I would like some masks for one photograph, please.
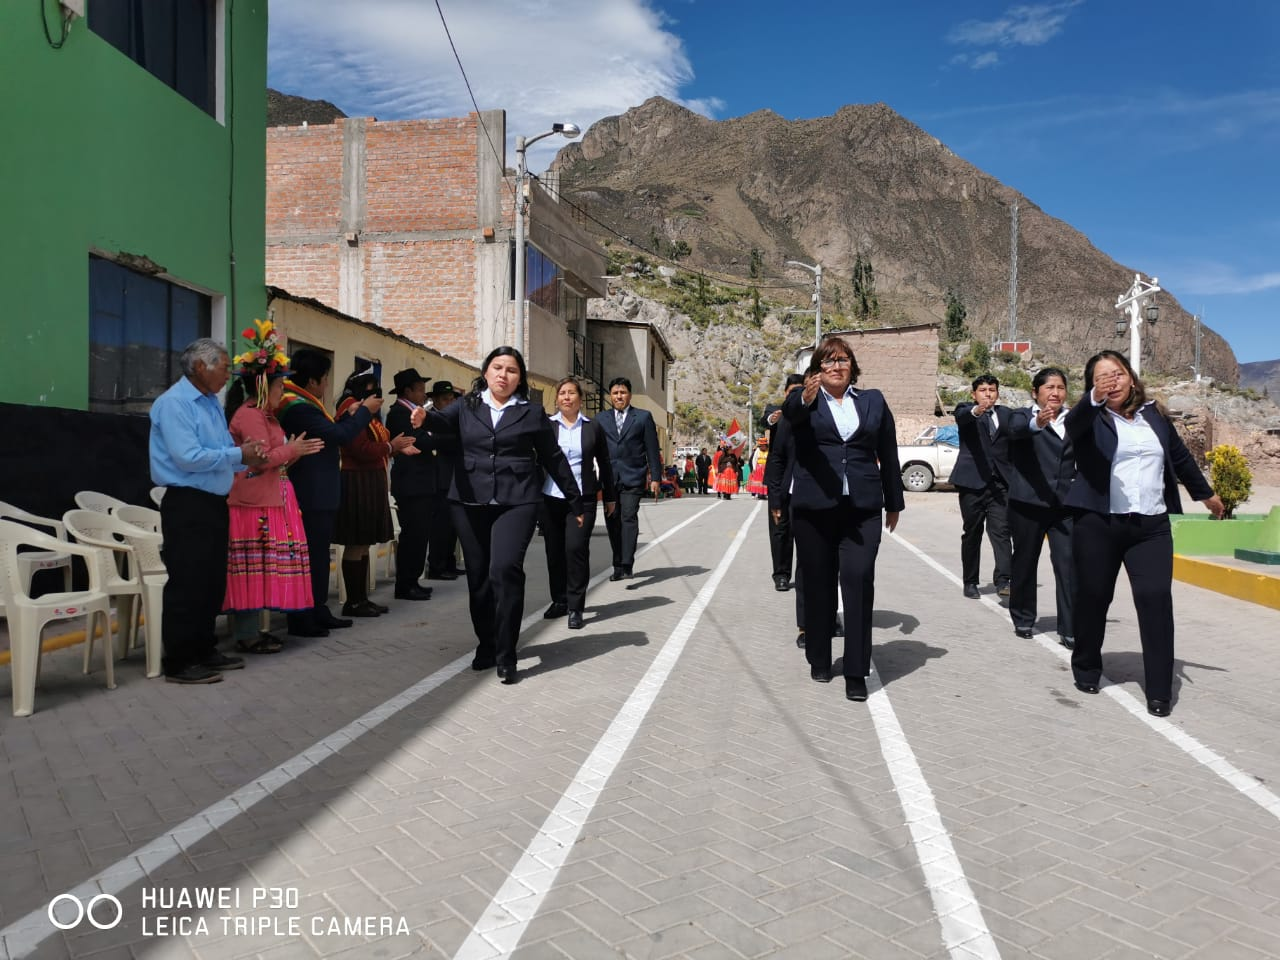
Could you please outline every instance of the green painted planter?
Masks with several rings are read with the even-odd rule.
[[[1175,553],[1185,556],[1234,556],[1236,550],[1259,552],[1280,552],[1280,507],[1275,507],[1267,514],[1245,514],[1228,521],[1217,521],[1207,516],[1174,515],[1170,517]]]

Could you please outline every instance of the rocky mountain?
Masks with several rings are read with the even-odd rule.
[[[1240,387],[1248,389],[1252,389],[1261,394],[1265,392],[1271,397],[1280,400],[1280,360],[1272,360],[1240,364]]]
[[[311,125],[330,124],[339,118],[348,116],[331,102],[290,95],[268,88],[267,93],[267,126],[299,126],[306,122]]]
[[[956,294],[967,309],[969,327],[979,338],[1004,338],[1008,323],[1011,211],[1017,200],[1019,223],[1018,339],[1031,339],[1036,356],[1075,367],[1104,346],[1127,350],[1129,341],[1116,335],[1115,298],[1131,284],[1136,268],[1113,262],[1080,232],[951,152],[945,145],[883,104],[846,106],[832,116],[791,122],[767,110],[724,121],[710,121],[660,97],[598,122],[577,142],[562,148],[554,163],[563,195],[588,213],[582,224],[618,248],[620,234],[651,250],[689,252],[681,265],[745,281],[752,249],[758,250],[761,292],[776,299],[807,300],[812,277],[783,263],[790,259],[824,265],[824,312],[840,312],[852,303],[854,264],[870,261],[880,313],[866,323],[873,326],[944,320],[948,295]],[[1144,369],[1181,374],[1193,360],[1193,320],[1170,293],[1161,293],[1159,324],[1144,330]],[[1202,370],[1220,382],[1236,385],[1240,375],[1232,349],[1207,327],[1202,342]]]

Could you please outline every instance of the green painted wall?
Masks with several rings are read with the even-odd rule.
[[[62,49],[49,47],[37,15],[38,0],[0,3],[0,401],[86,409],[88,388],[88,264],[90,252],[144,254],[183,284],[226,297],[227,331],[218,329],[216,300],[214,337],[236,330],[265,310],[264,248],[267,0],[221,0],[224,22],[225,125],[185,99],[75,20]],[[57,0],[42,0],[55,41],[60,23]],[[235,248],[234,292],[230,251]]]

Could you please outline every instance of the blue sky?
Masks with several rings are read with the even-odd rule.
[[[847,103],[884,102],[966,159],[1077,228],[1109,256],[1151,276],[1228,340],[1242,362],[1280,357],[1280,2],[1235,0],[1211,4],[1171,0],[1067,0],[1039,3],[915,0],[897,4],[818,0],[789,4],[747,0],[439,0],[479,107],[507,109],[509,135],[540,133],[557,119],[588,125],[660,94],[717,120],[768,108],[789,119],[828,116]],[[433,0],[271,0],[270,85],[289,93],[332,100],[347,113],[389,119],[459,115],[473,108]],[[546,167],[558,137],[531,149],[531,168]]]

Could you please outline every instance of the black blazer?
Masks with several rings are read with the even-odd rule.
[[[770,427],[772,436],[763,480],[768,490],[769,510],[787,509],[789,505],[795,457],[794,435],[790,422],[781,416],[778,421]]]
[[[705,480],[709,475],[712,464],[712,458],[710,455],[699,453],[695,460],[695,470],[698,477]]]
[[[293,486],[300,510],[336,511],[339,505],[341,488],[340,471],[340,447],[351,442],[369,425],[373,415],[362,405],[358,405],[353,413],[331,421],[320,411],[309,403],[295,403],[279,415],[279,423],[287,436],[306,432],[308,438],[319,438],[325,441],[325,447],[317,453],[302,457],[288,467],[288,476]]]
[[[429,410],[424,424],[433,432],[457,437],[460,447],[457,466],[452,475],[448,497],[451,501],[475,505],[491,504],[511,505],[541,502],[542,467],[571,502],[574,514],[583,513],[581,494],[568,462],[558,443],[554,429],[543,408],[538,403],[516,404],[506,408],[494,430],[489,407],[475,396],[468,396],[452,404],[443,411]]]
[[[1009,486],[1008,496],[1010,500],[1042,507],[1057,508],[1062,506],[1075,473],[1075,459],[1069,435],[1061,438],[1055,430],[1048,426],[1037,431],[1030,428],[1035,419],[1034,408],[1029,407],[1012,410],[1009,420],[1011,472],[1008,476]]]
[[[1075,452],[1077,472],[1066,498],[1066,505],[1105,514],[1110,514],[1110,487],[1112,464],[1119,441],[1110,413],[1103,413],[1105,405],[1095,406],[1087,393],[1067,414],[1064,421]],[[1196,501],[1211,498],[1213,491],[1170,421],[1155,405],[1152,400],[1139,409],[1164,449],[1164,475],[1163,494],[1167,512],[1178,515],[1183,512],[1176,481],[1180,479]]]
[[[415,431],[410,422],[411,410],[397,401],[386,415],[386,426],[392,438],[400,434],[412,435],[421,454],[414,456],[397,456],[393,458],[391,468],[390,492],[398,500],[418,496],[425,496],[435,493],[437,489],[437,473],[432,438],[424,425]]]
[[[650,413],[632,405],[628,410],[622,433],[618,433],[615,412],[611,409],[601,411],[596,418],[606,438],[616,486],[623,489],[642,489],[646,482],[646,470],[653,482],[660,481],[662,474],[655,422]]]
[[[958,458],[948,481],[956,487],[985,488],[994,475],[1006,482],[1011,469],[1008,446],[1011,409],[997,403],[992,409],[997,415],[997,435],[992,439],[985,419],[973,416],[974,403],[963,403],[956,406],[954,413],[958,429],[959,441]]]
[[[848,441],[843,440],[820,392],[808,406],[803,403],[803,391],[794,391],[783,404],[783,414],[792,427],[795,457],[791,505],[793,509],[820,510],[837,506],[842,500],[843,479],[847,477],[850,503],[855,509],[900,512],[905,506],[894,418],[880,391],[869,389],[855,392],[854,401],[860,424]]]
[[[599,421],[583,417],[582,432],[582,499],[594,501],[598,492],[603,491],[605,503],[617,503],[619,493],[613,482],[613,469],[609,465],[609,441],[605,439],[604,431]],[[560,414],[550,418],[551,428],[555,433],[556,443],[560,443]]]

